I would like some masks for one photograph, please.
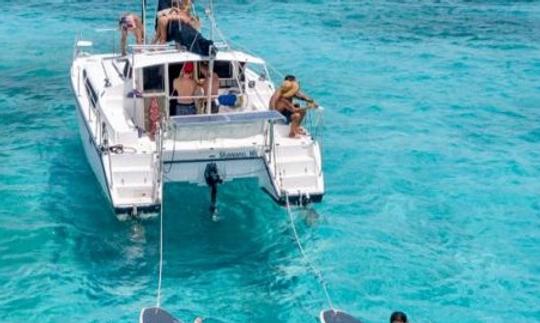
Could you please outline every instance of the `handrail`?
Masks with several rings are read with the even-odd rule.
[[[322,173],[323,143],[323,134],[324,120],[323,115],[324,107],[319,107],[316,109],[309,109],[308,113],[307,113],[305,122],[307,126],[309,132],[313,140],[319,144],[320,162],[321,163],[317,163],[318,169],[318,175],[320,176]]]
[[[205,95],[198,95],[196,96],[169,96],[168,98],[171,100],[177,99],[175,100],[184,99],[205,99],[205,100],[209,97]],[[214,99],[219,98],[220,95],[211,95],[211,98]]]

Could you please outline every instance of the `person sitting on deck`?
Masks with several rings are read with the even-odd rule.
[[[158,17],[156,20],[156,36],[154,40],[155,43],[163,44],[169,41],[174,41],[178,44],[185,47],[189,51],[204,56],[215,56],[217,50],[213,45],[213,41],[206,39],[197,30],[200,26],[199,20],[191,16],[192,1],[182,0],[184,5],[180,5],[179,0],[159,0],[158,5]],[[170,15],[169,14],[174,8],[174,14]],[[160,14],[165,16],[160,20]]]
[[[193,78],[193,74],[194,66],[192,62],[186,62],[183,67],[178,78],[175,79],[173,83],[173,95],[175,91],[178,97],[176,105],[171,107],[171,116],[178,115],[185,115],[196,114],[197,110],[195,104],[194,98],[193,98],[196,94],[198,88],[197,84]]]
[[[167,40],[168,29],[171,22],[176,21],[188,25],[196,30],[200,29],[200,24],[199,20],[191,15],[191,0],[184,0],[182,4],[180,4],[179,0],[173,0],[171,8],[161,10],[158,13],[156,29],[156,34],[153,43],[165,44]]]
[[[139,45],[142,45],[144,41],[144,28],[140,18],[136,15],[132,13],[127,13],[122,16],[119,21],[119,26],[121,33],[121,38],[120,45],[122,56],[127,55],[127,38],[129,32],[133,33],[136,39],[136,43]]]
[[[308,107],[315,107],[317,106],[313,99],[308,97],[300,91],[300,87],[294,75],[287,75],[284,80],[280,88],[275,91],[270,100],[270,108],[278,111],[286,117],[287,122],[291,124],[289,135],[292,138],[299,138],[306,133],[300,126],[306,114],[306,110],[301,108],[297,105],[293,104],[293,97],[308,102]]]
[[[205,97],[207,97],[209,93],[212,97],[211,102],[211,113],[215,114],[219,112],[219,107],[216,102],[218,93],[220,86],[219,76],[216,72],[212,72],[211,77],[210,74],[209,67],[207,62],[200,63],[200,69],[203,76],[203,79],[198,82],[202,89]],[[207,103],[207,98],[205,98],[203,102]]]

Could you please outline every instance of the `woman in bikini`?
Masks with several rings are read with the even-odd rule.
[[[144,42],[144,28],[140,18],[136,15],[132,13],[127,13],[122,16],[119,21],[119,28],[121,32],[121,37],[120,44],[121,52],[123,56],[127,55],[127,38],[129,33],[131,33],[135,36],[137,45],[142,45]]]

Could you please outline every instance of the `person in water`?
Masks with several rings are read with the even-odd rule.
[[[220,85],[219,78],[218,74],[214,72],[210,75],[209,67],[207,62],[205,62],[200,65],[202,76],[203,74],[203,80],[201,80],[199,84],[202,88],[204,95],[207,96],[211,92],[212,99],[211,102],[211,113],[218,113],[219,107],[216,101]],[[206,103],[207,101],[205,98],[204,102]]]
[[[289,137],[294,138],[299,138],[306,133],[300,126],[306,114],[306,110],[300,108],[292,102],[294,98],[308,102],[310,107],[315,107],[317,106],[313,99],[300,92],[300,87],[294,75],[287,75],[284,80],[280,88],[275,91],[270,100],[270,108],[278,111],[286,117],[287,121],[291,125]]]
[[[122,16],[119,21],[119,27],[121,34],[120,46],[122,55],[124,56],[127,55],[127,42],[128,34],[131,33],[135,36],[136,42],[138,45],[142,45],[144,41],[144,28],[140,18],[136,15],[132,13],[127,13]]]
[[[408,320],[406,314],[402,312],[398,311],[394,312],[393,312],[390,317],[390,323],[408,323]]]
[[[188,25],[192,28],[196,30],[200,29],[201,26],[199,20],[191,15],[191,0],[181,2],[183,3],[181,5],[180,1],[173,1],[171,8],[165,9],[158,12],[157,24],[156,29],[156,34],[153,43],[164,44],[167,42],[168,31],[170,23],[175,21]]]
[[[194,97],[197,92],[198,86],[196,82],[193,78],[194,66],[192,62],[186,62],[183,67],[178,78],[175,79],[173,83],[173,95],[175,91],[178,97],[177,101],[176,106],[172,107],[171,111],[171,115],[188,115],[197,113]]]

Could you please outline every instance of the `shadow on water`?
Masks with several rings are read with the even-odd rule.
[[[288,228],[286,213],[259,189],[255,181],[237,181],[221,185],[218,200],[222,220],[216,223],[209,217],[209,188],[185,184],[167,184],[165,188],[164,223],[164,258],[163,305],[171,312],[183,318],[198,316],[227,318],[234,309],[233,317],[266,321],[278,318],[295,304],[278,298],[282,295],[287,295],[297,282],[296,275],[306,273],[286,273],[296,252]],[[53,217],[55,250],[50,254],[52,264],[71,262],[74,269],[62,278],[65,284],[70,284],[74,302],[85,304],[83,312],[93,312],[96,318],[112,318],[109,310],[113,307],[117,320],[132,320],[142,307],[154,304],[157,285],[157,273],[159,254],[159,217],[143,221],[135,220],[119,221],[112,213],[109,204],[85,158],[83,148],[78,137],[69,137],[57,150],[50,164],[49,175],[50,192],[43,199],[44,210]],[[49,314],[53,316],[57,313],[53,308]]]

